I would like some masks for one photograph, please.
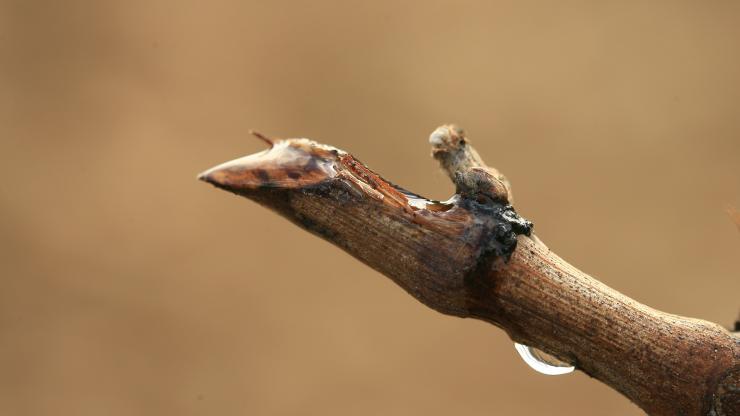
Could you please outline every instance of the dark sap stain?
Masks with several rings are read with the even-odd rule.
[[[486,289],[483,282],[487,280],[483,278],[491,268],[494,262],[501,257],[507,263],[517,246],[517,235],[523,235],[530,236],[534,225],[529,221],[519,216],[511,205],[496,201],[487,195],[474,194],[463,197],[460,202],[461,206],[470,211],[475,219],[474,221],[475,233],[471,228],[471,234],[476,236],[478,240],[477,244],[482,247],[476,264],[466,276],[466,282],[473,291]]]

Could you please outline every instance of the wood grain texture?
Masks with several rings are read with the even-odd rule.
[[[433,153],[458,188],[455,196],[444,202],[428,200],[387,182],[345,151],[304,139],[274,141],[261,136],[271,147],[266,151],[222,164],[201,174],[200,179],[267,206],[303,228],[339,246],[363,262],[387,276],[424,304],[442,313],[485,320],[505,330],[513,340],[540,349],[570,363],[578,369],[616,389],[651,415],[740,415],[740,337],[714,323],[662,313],[622,295],[562,260],[531,232],[531,223],[519,217],[509,204],[513,200],[510,184],[501,173],[485,165],[460,128],[443,125],[430,136]]]

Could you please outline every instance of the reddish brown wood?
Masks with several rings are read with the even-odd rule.
[[[203,173],[200,178],[220,188],[254,200],[274,210],[300,226],[332,242],[390,278],[421,302],[442,313],[485,320],[505,330],[515,341],[533,346],[575,365],[579,369],[619,391],[651,415],[740,415],[740,337],[714,323],[672,315],[654,310],[615,291],[562,260],[529,231],[529,224],[520,218],[507,206],[512,199],[509,183],[498,171],[486,166],[458,128],[444,125],[431,136],[434,155],[457,186],[458,193],[446,202],[430,201],[390,184],[346,152],[304,139],[275,141],[261,137],[272,146],[269,150],[224,164]]]

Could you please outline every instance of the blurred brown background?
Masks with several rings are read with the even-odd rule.
[[[219,162],[262,149],[262,143],[247,137],[250,128],[281,137],[307,136],[349,150],[386,178],[430,197],[446,198],[453,189],[429,156],[428,135],[437,125],[452,121],[464,126],[485,159],[512,178],[519,211],[535,222],[538,233],[559,254],[611,286],[655,308],[730,325],[740,307],[740,235],[724,211],[728,205],[740,206],[740,3],[734,1],[570,2],[486,2],[10,1],[0,1],[0,415],[539,415],[633,415],[642,413],[621,396],[581,373],[559,377],[540,376],[523,364],[503,332],[482,322],[445,317],[425,308],[384,277],[263,208],[195,181],[196,173]]]

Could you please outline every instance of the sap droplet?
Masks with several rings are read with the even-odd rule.
[[[515,343],[515,348],[525,362],[533,369],[541,374],[550,375],[561,375],[570,373],[574,371],[575,367],[535,348],[524,345],[523,344]]]

